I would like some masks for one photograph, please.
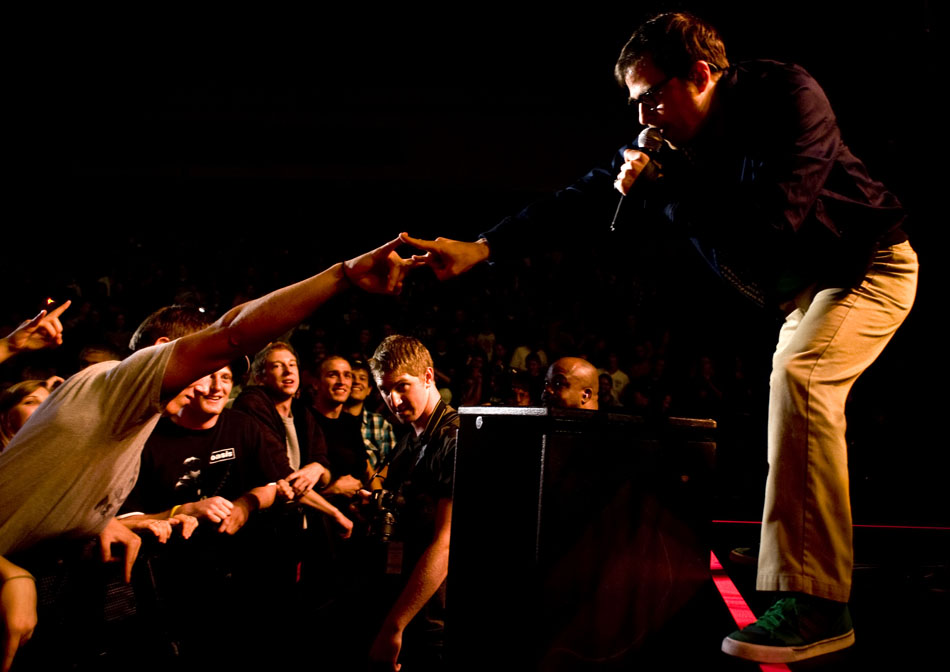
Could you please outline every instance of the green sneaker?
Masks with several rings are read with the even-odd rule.
[[[727,654],[762,663],[784,663],[793,662],[837,651],[854,645],[854,633],[848,608],[846,604],[803,595],[796,595],[778,599],[758,620],[739,631],[734,632],[723,640],[722,649]]]

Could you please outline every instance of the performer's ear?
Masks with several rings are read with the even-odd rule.
[[[704,90],[711,81],[712,73],[708,62],[700,60],[693,63],[686,78],[695,85],[700,92]]]

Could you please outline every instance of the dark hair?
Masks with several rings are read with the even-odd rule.
[[[367,372],[367,374],[372,375],[372,372],[369,365],[365,360],[355,359],[350,362],[351,368],[354,372],[358,370],[362,370]]]
[[[267,358],[272,351],[283,350],[290,352],[295,359],[299,359],[295,350],[289,343],[282,341],[273,341],[255,355],[254,359],[250,367],[250,379],[253,384],[261,385],[263,381]]]
[[[317,370],[318,375],[322,375],[326,366],[330,362],[334,360],[339,360],[345,362],[349,366],[351,366],[350,359],[342,355],[336,354],[329,354],[322,359],[319,363]]]
[[[516,388],[522,389],[530,393],[531,385],[531,379],[529,374],[525,371],[516,371],[513,375],[511,381],[511,386],[512,390]]]
[[[686,75],[696,61],[706,61],[715,70],[726,70],[729,66],[724,44],[718,32],[712,25],[688,13],[664,13],[649,19],[636,30],[623,48],[614,67],[615,78],[621,86],[625,85],[627,74],[644,58],[648,56],[652,59],[653,65],[667,76],[681,77]]]
[[[111,344],[96,344],[83,347],[79,355],[79,361],[81,365],[87,361],[87,357],[94,353],[103,353],[107,355],[110,360],[121,360],[123,357],[119,349]]]
[[[413,337],[397,335],[392,335],[385,338],[376,349],[372,358],[368,363],[375,378],[380,378],[386,374],[399,373],[407,373],[413,376],[420,377],[424,376],[427,368],[434,368],[433,361],[429,352],[419,340]]]
[[[210,318],[194,306],[176,304],[159,309],[147,317],[139,326],[131,338],[128,348],[133,352],[139,349],[153,345],[160,338],[167,338],[171,340],[175,340],[186,335],[200,331],[211,324]]]
[[[45,380],[26,380],[9,387],[0,394],[0,451],[12,440],[15,431],[9,424],[8,413],[24,399],[32,394],[39,388],[51,389]]]

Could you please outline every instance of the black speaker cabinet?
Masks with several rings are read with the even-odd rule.
[[[534,408],[462,407],[457,455],[447,599],[446,650],[448,669],[584,670],[626,668],[709,579],[709,523],[714,421],[670,418],[652,422],[633,416],[574,410]]]

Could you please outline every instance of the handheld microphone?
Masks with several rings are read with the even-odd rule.
[[[657,128],[647,127],[642,130],[637,139],[637,149],[649,155],[657,152],[661,149],[663,142],[663,138],[661,133]],[[661,176],[661,168],[652,155],[650,160],[646,165],[643,170],[637,178],[638,181],[654,181]],[[611,223],[610,230],[615,231],[618,217],[625,196],[622,193],[616,209]]]

